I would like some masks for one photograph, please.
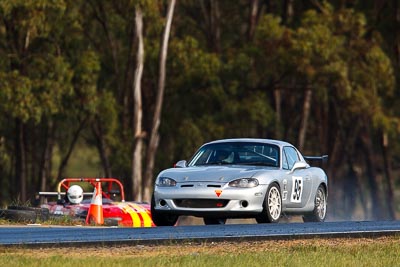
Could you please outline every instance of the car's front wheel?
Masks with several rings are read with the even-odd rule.
[[[279,187],[276,183],[273,183],[268,187],[265,199],[263,205],[263,211],[257,218],[256,216],[256,221],[259,223],[277,223],[279,220],[281,216],[282,210],[282,200]]]
[[[158,226],[174,226],[176,223],[179,217],[180,216],[163,213],[161,213],[154,208],[155,206],[155,199],[153,194],[151,202],[151,213],[152,219],[155,225]]]
[[[314,210],[309,214],[303,216],[303,221],[306,222],[322,222],[324,221],[326,217],[327,203],[327,198],[326,191],[323,185],[320,185],[317,190],[317,191],[314,202]]]
[[[210,225],[225,224],[227,219],[225,218],[214,218],[204,217],[203,220],[205,225]]]

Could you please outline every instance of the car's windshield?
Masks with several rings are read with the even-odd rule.
[[[279,167],[279,147],[275,145],[255,142],[227,142],[223,143],[218,143],[205,145],[194,155],[189,163],[189,166],[211,165],[234,164],[247,165],[268,166]]]

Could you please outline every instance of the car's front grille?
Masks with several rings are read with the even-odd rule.
[[[184,208],[222,208],[226,206],[228,204],[229,200],[221,199],[175,199],[173,200],[176,206]]]
[[[208,185],[206,186],[208,187],[221,188],[221,185],[210,184]]]
[[[205,185],[197,185],[199,186],[203,186],[215,188],[220,188],[223,186],[216,184],[209,184]],[[196,185],[192,184],[183,184],[179,186],[182,188],[186,188],[193,187]]]

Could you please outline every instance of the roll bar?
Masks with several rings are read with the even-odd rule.
[[[111,198],[113,184],[116,184],[119,188],[119,192],[121,196],[121,202],[125,202],[125,198],[123,185],[122,184],[118,179],[114,178],[65,178],[58,183],[57,190],[57,195],[58,199],[61,199],[61,195],[64,193],[60,190],[63,188],[67,191],[71,184],[71,183],[86,182],[90,184],[94,187],[95,187],[97,182],[106,183],[107,188],[106,191],[102,191],[102,196],[109,199]]]

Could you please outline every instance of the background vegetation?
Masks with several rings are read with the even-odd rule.
[[[283,139],[293,143],[306,154],[329,154],[329,162],[325,167],[330,180],[329,213],[334,218],[394,219],[397,209],[395,197],[400,161],[400,88],[399,84],[400,42],[400,8],[397,0],[333,0],[329,1],[257,0],[182,0],[173,5],[173,1],[139,0],[50,0],[0,0],[0,203],[32,200],[37,191],[53,190],[61,177],[90,175],[118,177],[125,183],[128,199],[149,200],[153,180],[157,172],[180,159],[188,159],[198,146],[207,141],[231,137],[253,137]],[[165,86],[162,82],[162,51],[167,52]],[[169,9],[173,15],[171,30],[167,26]],[[73,163],[78,168],[75,172],[70,171]]]

